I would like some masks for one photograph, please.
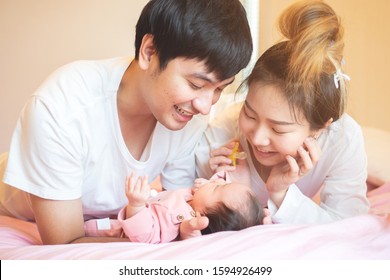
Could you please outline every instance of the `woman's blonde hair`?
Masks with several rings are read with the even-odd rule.
[[[343,28],[339,18],[330,6],[321,1],[300,1],[293,4],[282,13],[279,19],[278,24],[280,30],[285,39],[270,48],[260,57],[251,73],[244,83],[248,86],[254,83],[278,86],[284,95],[296,117],[298,112],[303,114],[310,124],[311,129],[322,129],[329,119],[337,120],[344,112],[346,96],[345,82],[343,77],[336,82],[334,77],[335,73],[340,73],[342,67],[344,43],[343,38]]]

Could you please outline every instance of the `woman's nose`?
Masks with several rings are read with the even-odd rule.
[[[265,128],[259,127],[254,131],[253,136],[252,143],[256,145],[262,146],[266,146],[270,144],[270,139],[269,134]]]

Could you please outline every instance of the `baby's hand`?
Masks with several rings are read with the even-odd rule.
[[[188,220],[185,220],[181,223],[179,228],[180,234],[179,236],[181,240],[183,240],[195,237],[201,236],[201,230],[205,229],[208,226],[209,222],[208,218],[206,216],[202,216],[198,213],[196,213],[196,217],[193,218]]]
[[[194,182],[194,184],[193,188],[197,189],[209,182],[211,180],[209,180],[202,178],[196,178]]]
[[[126,178],[126,185],[125,189],[127,198],[129,203],[129,206],[134,207],[141,207],[145,206],[145,203],[150,196],[151,190],[150,185],[149,187],[147,176],[139,177],[135,180],[133,172],[131,175]]]

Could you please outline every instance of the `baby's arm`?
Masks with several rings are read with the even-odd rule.
[[[147,180],[147,176],[135,178],[133,173],[126,178],[126,184],[125,188],[126,194],[128,200],[128,204],[126,208],[126,219],[130,218],[140,211],[145,208],[146,202],[150,195],[151,190]]]

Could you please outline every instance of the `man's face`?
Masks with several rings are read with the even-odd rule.
[[[159,67],[158,56],[154,55],[155,63],[151,62],[150,68],[148,70],[148,83],[145,87],[144,98],[150,110],[159,122],[169,129],[174,130],[182,129],[192,118],[196,114],[201,114],[206,115],[210,112],[211,106],[217,102],[224,88],[234,81],[234,76],[222,81],[218,81],[213,73],[208,73],[204,62],[199,62],[198,60],[179,57],[172,60],[167,64],[166,68],[161,71]]]

